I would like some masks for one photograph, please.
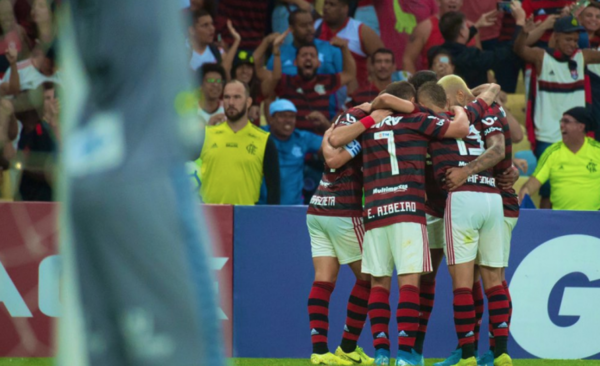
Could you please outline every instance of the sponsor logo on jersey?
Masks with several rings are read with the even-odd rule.
[[[391,193],[404,192],[408,189],[408,185],[400,185],[393,187],[389,187],[377,188],[373,189],[373,194],[384,194]]]
[[[402,116],[398,117],[395,117],[389,116],[387,117],[379,123],[374,126],[375,128],[379,128],[385,126],[383,125],[389,126],[393,126],[397,125],[401,121],[403,117]]]
[[[495,182],[495,178],[491,177],[482,176],[477,174],[473,174],[467,178],[467,183],[479,184],[486,185],[493,187],[496,187]]]
[[[335,206],[335,197],[324,197],[313,195],[313,196],[310,201],[311,206],[312,205],[319,206]]]
[[[486,136],[491,133],[495,131],[497,131],[502,132],[502,128],[496,127],[491,127],[485,130],[484,131],[484,136]]]
[[[236,143],[226,143],[226,147],[237,148],[238,146],[238,144]]]
[[[384,216],[392,215],[394,214],[408,212],[416,212],[417,210],[415,202],[399,202],[381,206],[376,207],[378,208],[368,208],[367,213],[368,219],[372,219]]]

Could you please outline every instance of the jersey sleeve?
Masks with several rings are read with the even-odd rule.
[[[430,137],[434,139],[443,139],[450,125],[451,121],[445,118],[441,118],[433,115],[421,114],[421,120],[419,124],[419,132],[426,136]]]
[[[532,176],[536,178],[540,183],[544,184],[550,177],[550,171],[554,162],[553,153],[556,150],[549,147],[542,155],[534,172]]]
[[[497,113],[489,113],[485,114],[481,121],[481,128],[484,138],[487,138],[499,134],[503,134],[503,127],[499,115],[500,111]]]
[[[473,124],[486,114],[489,108],[486,102],[482,98],[477,98],[476,100],[470,103],[465,106],[465,110],[470,124]]]

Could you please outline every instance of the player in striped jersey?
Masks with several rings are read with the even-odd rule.
[[[397,270],[400,289],[400,297],[396,315],[398,323],[398,353],[396,365],[418,365],[423,363],[422,356],[414,350],[416,335],[419,325],[419,282],[420,274],[431,270],[424,211],[425,207],[424,174],[426,150],[429,140],[447,137],[457,138],[466,136],[468,120],[463,108],[455,108],[457,116],[454,122],[416,111],[411,107],[414,113],[407,114],[397,113],[376,124],[368,117],[361,120],[361,125],[345,127],[345,131],[355,131],[354,139],[362,132],[364,187],[366,195],[364,214],[366,231],[362,271],[372,275],[372,289],[369,301],[369,311],[376,354],[375,364],[388,365],[390,344],[388,330],[390,314],[389,293],[394,264]],[[411,91],[411,95],[399,95],[407,99],[415,99],[415,89],[408,83],[398,83]],[[331,140],[336,147],[335,130]]]
[[[474,265],[479,265],[490,309],[492,314],[493,332],[496,343],[494,365],[499,366],[513,365],[507,353],[508,323],[509,304],[501,278],[501,270],[504,265],[504,251],[503,247],[504,225],[502,221],[502,202],[492,169],[498,163],[505,158],[505,145],[502,125],[499,120],[503,118],[497,107],[489,110],[483,118],[470,126],[469,136],[463,140],[448,141],[432,144],[432,154],[436,179],[444,183],[449,190],[445,214],[446,234],[446,256],[454,287],[454,317],[462,357],[457,366],[477,366],[474,347],[476,324],[476,316],[473,292],[473,283],[475,278]],[[450,105],[465,105],[467,101],[474,98],[462,79],[452,75],[442,78],[438,83],[444,87]]]
[[[353,141],[344,147],[337,150],[328,144],[327,138],[332,130],[328,130],[322,144],[325,161],[325,168],[320,184],[310,202],[307,217],[307,223],[310,234],[315,277],[308,303],[313,351],[311,358],[312,364],[345,365],[359,363],[368,365],[373,363],[373,358],[369,357],[356,345],[367,316],[367,305],[371,288],[370,275],[361,273],[362,246],[364,233],[362,214],[362,190],[363,180],[360,142]],[[336,350],[335,355],[329,352],[327,343],[328,321],[328,304],[341,264],[348,264],[357,278],[348,303],[347,317],[341,344]],[[367,116],[365,112],[359,109],[353,108],[338,118],[334,126],[350,125]],[[380,113],[382,119],[390,113]]]

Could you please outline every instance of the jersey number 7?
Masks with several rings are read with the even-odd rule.
[[[387,140],[387,149],[390,156],[391,174],[394,175],[399,175],[399,168],[396,153],[396,149],[394,137],[394,133],[391,131],[382,131],[380,132],[376,132],[374,135],[375,140]]]

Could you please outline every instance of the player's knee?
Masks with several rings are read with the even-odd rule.
[[[377,277],[371,276],[371,283],[372,287],[381,287],[386,289],[389,291],[391,287],[391,277]]]

